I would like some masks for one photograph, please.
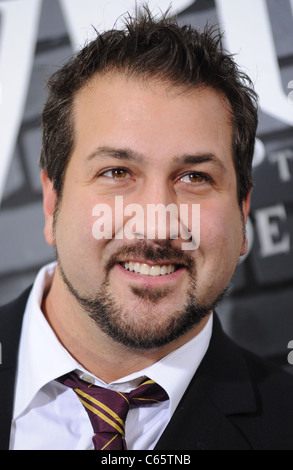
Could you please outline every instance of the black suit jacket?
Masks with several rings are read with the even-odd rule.
[[[216,315],[209,349],[191,382],[171,420],[155,448],[158,450],[293,450],[293,376],[260,359],[235,345],[224,333]],[[16,300],[0,309],[0,341],[2,348],[2,362],[0,366],[0,450],[8,449],[11,425],[17,356],[23,314],[29,289]]]

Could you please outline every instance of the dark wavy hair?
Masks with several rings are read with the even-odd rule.
[[[75,145],[74,134],[73,101],[76,94],[94,75],[117,71],[134,77],[161,80],[167,84],[188,89],[203,87],[212,87],[225,97],[230,107],[233,130],[232,140],[234,165],[236,173],[239,205],[245,199],[253,185],[252,176],[252,162],[257,124],[257,98],[250,78],[239,69],[233,58],[222,46],[222,36],[217,26],[208,26],[201,32],[187,25],[179,25],[176,19],[165,14],[155,18],[146,7],[133,18],[129,16],[125,18],[124,29],[114,29],[99,34],[58,71],[52,75],[48,82],[48,97],[42,114],[43,138],[40,165],[52,181],[58,197],[61,196],[66,168]]]

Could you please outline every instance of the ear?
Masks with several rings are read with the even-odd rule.
[[[251,195],[252,191],[250,190],[244,201],[243,199],[242,205],[243,223],[246,225],[248,217],[250,210],[250,203]],[[248,243],[247,237],[245,235],[245,239],[244,239],[241,251],[240,256],[242,256],[246,254]]]
[[[43,208],[45,219],[45,223],[44,232],[45,238],[48,244],[55,247],[55,238],[53,226],[54,213],[57,201],[57,193],[53,187],[53,183],[49,178],[46,172],[43,170],[41,173],[41,179],[43,190]]]

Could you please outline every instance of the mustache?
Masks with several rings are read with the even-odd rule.
[[[186,251],[183,251],[171,245],[171,241],[167,240],[165,245],[156,247],[150,244],[145,241],[141,241],[125,245],[119,248],[116,252],[112,254],[106,265],[106,272],[108,274],[115,264],[128,261],[129,260],[142,259],[153,264],[175,264],[184,267],[190,271],[194,269],[195,261]]]

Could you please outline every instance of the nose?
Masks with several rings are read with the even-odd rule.
[[[176,195],[168,181],[164,181],[163,178],[154,177],[149,179],[143,184],[141,189],[137,194],[136,203],[129,206],[124,212],[126,216],[130,216],[135,210],[135,220],[128,220],[125,228],[126,232],[131,228],[134,238],[161,241],[171,240],[179,238],[179,213]]]

